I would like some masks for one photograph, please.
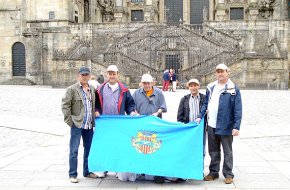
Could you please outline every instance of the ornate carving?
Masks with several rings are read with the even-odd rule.
[[[98,4],[101,8],[101,10],[103,18],[103,22],[112,22],[114,19],[114,14],[113,9],[114,7],[113,0],[97,0]]]
[[[279,5],[278,4],[276,0],[263,0],[259,1],[259,13],[261,17],[267,19],[272,17],[273,16],[274,8]]]

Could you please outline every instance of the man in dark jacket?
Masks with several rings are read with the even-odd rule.
[[[189,87],[190,94],[186,95],[181,99],[178,110],[177,117],[177,121],[184,123],[187,123],[192,122],[196,120],[200,112],[202,106],[205,100],[205,95],[201,93],[199,93],[200,85],[199,81],[196,79],[191,79],[187,84],[188,89]],[[205,158],[205,148],[206,140],[205,136],[206,132],[206,129],[204,129],[203,140],[203,155]],[[205,124],[206,126],[206,122],[205,120]]]
[[[177,121],[184,123],[188,123],[196,120],[198,116],[202,106],[205,99],[205,95],[200,93],[199,94],[200,85],[199,81],[196,79],[191,79],[187,84],[188,87],[190,91],[190,94],[186,95],[181,99],[178,110],[177,117]]]
[[[234,183],[233,182],[234,175],[232,171],[233,169],[233,154],[232,150],[233,136],[238,136],[240,128],[242,116],[242,103],[240,91],[238,87],[228,78],[228,74],[229,70],[225,64],[220,64],[216,66],[216,71],[217,81],[210,83],[207,87],[205,103],[203,104],[198,121],[207,113],[208,115],[208,144],[209,154],[211,158],[210,166],[209,167],[210,173],[206,176],[204,178],[205,181],[212,181],[219,177],[220,164],[221,158],[221,147],[222,145],[224,156],[223,169],[222,171],[225,178],[225,183],[228,184]]]

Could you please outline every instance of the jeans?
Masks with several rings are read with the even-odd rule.
[[[92,140],[93,136],[93,128],[91,129],[83,129],[75,127],[75,125],[74,124],[71,128],[70,146],[69,161],[69,177],[77,177],[78,173],[77,174],[78,158],[78,150],[80,143],[80,139],[82,136],[84,149],[83,162],[83,176],[87,176],[89,174],[88,163],[88,158]]]

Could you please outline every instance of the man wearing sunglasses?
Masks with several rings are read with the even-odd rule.
[[[78,150],[80,143],[81,136],[83,140],[84,153],[83,162],[83,177],[96,178],[98,177],[95,174],[89,171],[88,166],[88,157],[91,145],[93,134],[93,128],[95,125],[95,91],[94,87],[88,84],[91,76],[90,73],[90,69],[86,67],[80,67],[77,78],[78,82],[68,87],[64,96],[62,99],[62,111],[64,116],[64,120],[71,128],[70,143],[69,166],[69,176],[71,183],[78,183],[77,173],[78,159]]]

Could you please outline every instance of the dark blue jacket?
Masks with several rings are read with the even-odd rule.
[[[133,99],[129,90],[125,85],[118,81],[119,87],[119,92],[120,94],[118,102],[118,111],[120,115],[125,115],[125,112],[128,116],[132,111],[135,111],[135,104],[134,99]],[[107,82],[104,83],[98,87],[97,91],[96,100],[96,110],[99,111],[100,114],[102,114],[103,104],[103,89],[105,84],[107,84]]]
[[[232,129],[235,129],[240,130],[241,121],[242,117],[242,103],[240,91],[238,87],[230,80],[229,80],[220,96],[219,101],[219,105],[218,110],[216,127],[215,134],[220,135],[231,135],[232,133]],[[214,82],[212,83],[211,83],[207,86],[206,97],[205,101],[202,107],[199,117],[200,118],[204,117],[206,113],[208,106],[209,101],[211,98],[212,93],[214,88],[217,83],[218,82]]]
[[[169,81],[170,79],[169,72],[164,72],[163,75],[163,80],[165,81]]]

